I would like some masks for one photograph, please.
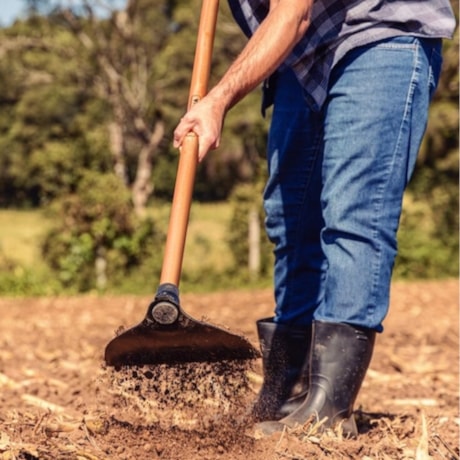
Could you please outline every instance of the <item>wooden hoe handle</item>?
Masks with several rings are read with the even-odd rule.
[[[193,133],[189,133],[184,140],[181,149],[167,235],[160,284],[170,283],[179,286],[188,223],[198,159],[198,137]],[[202,5],[197,40],[188,103],[188,109],[206,95],[208,85],[219,2],[215,0],[203,0]]]

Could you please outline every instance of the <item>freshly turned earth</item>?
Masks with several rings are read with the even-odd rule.
[[[261,383],[260,360],[250,363],[216,363],[150,366],[117,370],[106,368],[103,362],[104,347],[120,327],[129,327],[140,322],[151,299],[143,297],[103,297],[93,296],[26,299],[0,298],[0,459],[52,459],[99,460],[162,459],[200,460],[357,459],[459,459],[459,333],[458,280],[441,281],[397,282],[393,285],[390,314],[385,322],[385,332],[379,336],[370,368],[355,406],[360,434],[357,439],[343,440],[340,431],[330,431],[320,435],[312,424],[266,439],[257,437],[247,412]],[[183,294],[180,299],[184,310],[193,316],[243,334],[257,346],[255,320],[271,315],[273,302],[270,290],[245,292],[238,291],[208,294]]]

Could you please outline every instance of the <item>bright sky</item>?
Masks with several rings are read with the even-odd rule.
[[[2,0],[0,8],[0,24],[4,26],[8,26],[13,22],[16,17],[18,17],[23,10],[23,2],[20,0]]]
[[[20,15],[24,12],[25,4],[24,0],[0,0],[0,26],[8,26],[12,24],[16,18],[20,17]],[[125,4],[127,0],[113,0],[106,2],[114,5],[119,6],[119,7]],[[77,5],[79,2],[79,0],[63,0],[59,3],[70,5]],[[57,0],[50,2],[50,4],[57,3]]]

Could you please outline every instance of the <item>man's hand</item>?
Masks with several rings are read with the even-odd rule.
[[[214,98],[211,91],[211,93],[195,104],[190,109],[181,120],[174,132],[174,147],[179,148],[188,133],[193,132],[198,136],[199,144],[198,160],[201,162],[210,149],[214,149],[218,147],[220,143],[222,127],[225,114],[225,107]]]

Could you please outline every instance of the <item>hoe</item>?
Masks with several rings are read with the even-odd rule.
[[[194,319],[183,311],[180,304],[178,287],[179,283],[196,169],[198,161],[198,137],[191,132],[182,143],[170,216],[160,282],[155,297],[148,307],[146,315],[142,322],[117,336],[108,343],[105,350],[105,360],[107,365],[116,367],[155,364],[170,364],[192,362],[213,362],[225,360],[244,360],[257,358],[258,353],[246,338],[223,329]],[[201,11],[188,103],[189,108],[206,94],[209,78],[212,53],[218,10],[218,0],[203,0]]]

